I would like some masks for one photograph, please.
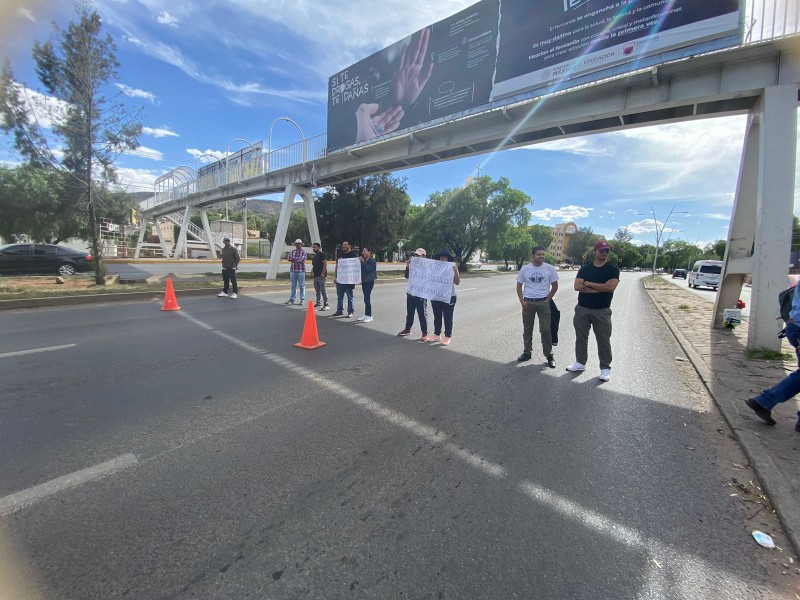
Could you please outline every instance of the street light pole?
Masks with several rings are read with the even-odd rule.
[[[662,240],[664,230],[669,219],[674,212],[676,205],[673,206],[659,230],[658,222],[655,215],[653,207],[651,205],[651,212],[653,216],[656,233],[656,245],[652,270],[652,274],[655,275],[660,244]],[[686,211],[679,211],[680,214],[686,214]]]
[[[275,118],[270,127],[268,139],[268,157],[271,157],[272,146],[271,143],[273,127],[278,121],[286,121],[294,125],[300,133],[303,144],[303,163],[307,163],[307,141],[301,128],[296,122],[287,116]]]

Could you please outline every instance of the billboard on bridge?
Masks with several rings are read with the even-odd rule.
[[[683,47],[739,34],[739,0],[502,0],[482,0],[476,4],[407,37],[336,74],[329,78],[328,111],[328,147],[330,151],[386,134],[395,133],[527,91],[552,86],[563,87],[568,80],[597,71],[628,62],[633,71],[641,59]]]

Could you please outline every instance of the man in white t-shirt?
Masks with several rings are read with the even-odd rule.
[[[518,358],[519,362],[531,360],[533,326],[537,315],[539,319],[539,327],[543,351],[549,368],[555,368],[556,364],[552,353],[551,320],[550,302],[558,288],[558,274],[553,266],[544,262],[545,256],[544,247],[539,246],[532,248],[532,262],[523,266],[518,275],[516,288],[518,297],[522,307],[524,351]]]

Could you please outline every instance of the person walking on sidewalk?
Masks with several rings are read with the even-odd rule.
[[[574,289],[579,292],[573,322],[576,333],[576,361],[565,370],[572,372],[585,371],[588,358],[588,337],[590,329],[593,329],[597,344],[601,372],[599,377],[600,381],[610,381],[612,356],[611,342],[612,324],[612,312],[610,306],[614,292],[619,282],[620,272],[618,268],[608,262],[611,246],[606,240],[595,243],[593,250],[593,261],[581,267],[578,272],[574,284]]]
[[[745,400],[745,404],[760,418],[770,426],[774,426],[776,422],[770,413],[777,404],[788,401],[800,392],[800,293],[795,289],[790,314],[785,326],[785,336],[788,342],[794,347],[798,362],[798,369],[791,373],[773,387],[764,390],[755,397]],[[797,412],[798,420],[795,426],[795,431],[800,432],[800,411]]]
[[[335,317],[343,315],[343,306],[344,296],[347,295],[347,318],[352,318],[354,311],[354,296],[353,291],[356,284],[344,284],[338,282],[338,267],[335,275],[335,280],[337,295],[337,310],[331,315]],[[353,250],[348,240],[341,241],[341,249],[337,259],[337,265],[339,259],[356,258],[358,257],[357,253]]]
[[[327,262],[325,254],[321,251],[321,247],[320,243],[312,243],[312,250],[314,254],[312,258],[312,272],[315,294],[315,308],[322,311],[329,310],[328,298],[326,289],[327,267]]]
[[[419,341],[427,342],[432,340],[427,336],[428,325],[427,300],[407,293],[407,313],[404,329],[397,334],[399,336],[406,336],[411,334],[411,329],[413,325],[415,312],[418,315],[420,326],[422,330],[422,335]],[[424,248],[417,248],[413,256],[424,258],[426,257],[426,252]],[[408,279],[410,274],[411,256],[406,263],[405,272],[405,278]]]
[[[434,315],[434,334],[430,341],[439,342],[444,346],[449,346],[452,336],[454,307],[457,299],[456,292],[456,287],[460,282],[460,278],[458,269],[454,262],[454,257],[447,250],[443,250],[433,256],[433,260],[445,261],[453,263],[453,279],[450,302],[431,300],[431,305]],[[442,331],[442,321],[444,321],[444,338],[439,338]]]
[[[221,252],[222,271],[223,281],[223,291],[218,294],[218,297],[228,297],[232,299],[238,298],[238,288],[236,276],[236,270],[240,261],[240,256],[237,248],[232,245],[229,237],[223,238],[223,248]],[[228,291],[232,285],[232,292],[229,297]]]
[[[290,299],[284,304],[295,304],[297,286],[300,290],[300,300],[299,305],[304,305],[305,301],[305,280],[307,253],[302,248],[302,239],[295,239],[295,249],[289,252],[288,257],[290,264],[290,272],[291,286]]]
[[[522,309],[523,331],[523,352],[516,360],[523,362],[531,359],[533,329],[535,320],[538,315],[541,342],[544,355],[550,368],[555,368],[556,364],[552,351],[551,314],[550,303],[558,288],[558,274],[553,266],[544,262],[545,256],[545,249],[541,246],[537,246],[532,249],[532,262],[525,265],[520,269],[517,279],[516,290]]]
[[[361,264],[362,291],[365,308],[364,314],[358,318],[358,322],[373,322],[371,300],[371,294],[377,278],[377,265],[375,260],[372,256],[372,249],[365,246],[362,250],[360,258]]]

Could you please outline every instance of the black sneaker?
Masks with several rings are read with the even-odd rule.
[[[756,398],[751,398],[746,400],[745,401],[746,405],[753,410],[757,416],[769,425],[773,426],[777,423],[771,416],[771,411],[765,408],[757,402]]]
[[[798,411],[798,421],[795,426],[795,430],[796,432],[800,432],[800,411]]]
[[[295,303],[295,301],[291,299],[289,299],[283,304],[290,305],[291,305]]]
[[[549,368],[554,368],[556,367],[556,363],[553,355],[552,354],[547,357],[547,363]]]
[[[338,316],[342,316],[343,314],[343,312],[341,311],[337,311],[330,315],[334,317]]]
[[[524,352],[518,357],[517,361],[522,362],[527,361],[531,359],[531,354],[526,352]]]

